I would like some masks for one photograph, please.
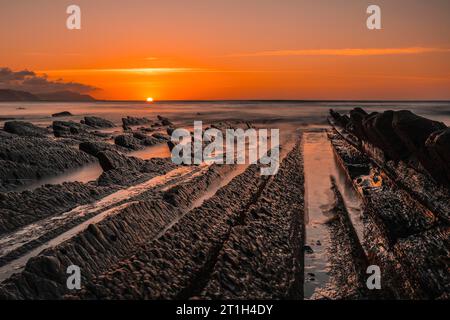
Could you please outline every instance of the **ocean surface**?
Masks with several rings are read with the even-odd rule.
[[[70,111],[75,117],[67,117],[78,122],[83,116],[92,115],[104,117],[121,125],[121,118],[127,116],[134,116],[154,118],[159,114],[168,117],[179,125],[192,125],[192,121],[197,120],[210,121],[239,120],[254,121],[264,123],[292,123],[300,125],[322,124],[326,122],[326,116],[330,107],[342,112],[359,106],[364,108],[368,111],[399,110],[406,109],[428,118],[441,121],[450,126],[450,102],[307,102],[285,101],[213,101],[165,102],[161,101],[152,103],[138,102],[98,102],[76,103],[19,102],[9,103],[0,103],[0,123],[10,119],[16,119],[30,121],[36,124],[45,126],[50,125],[53,120],[51,114],[63,111]]]

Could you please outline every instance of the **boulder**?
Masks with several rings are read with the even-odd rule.
[[[424,150],[425,143],[429,136],[434,132],[446,129],[446,125],[440,122],[434,121],[417,115],[407,110],[403,110],[394,113],[392,125],[394,131],[410,152],[418,154]]]
[[[97,154],[97,157],[101,166],[104,171],[108,171],[114,169],[128,168],[131,169],[139,169],[144,165],[145,161],[139,159],[134,157],[129,157],[114,151],[106,150],[107,151],[102,151]]]
[[[359,108],[356,108],[350,111],[350,121],[348,124],[347,129],[357,136],[358,138],[362,140],[366,140],[367,137],[366,137],[363,126],[363,121],[368,115],[363,109]]]
[[[169,136],[173,135],[172,134],[176,129],[172,127],[167,127],[166,131]]]
[[[170,126],[174,124],[167,118],[159,115],[157,117],[159,121],[160,121],[163,126]]]
[[[363,122],[364,131],[369,141],[370,142],[384,151],[387,158],[395,160],[405,159],[409,155],[409,151],[393,129],[392,123],[394,116],[394,111],[386,111],[382,113],[375,113],[368,116]]]
[[[73,114],[71,114],[71,113],[67,111],[62,111],[64,112],[60,112],[58,113],[52,114],[52,117],[62,117],[73,116]]]
[[[433,177],[439,174],[434,162],[427,149],[425,143],[432,133],[438,131],[443,130],[447,128],[445,124],[416,115],[408,110],[395,112],[394,115],[392,125],[395,132],[411,154],[415,156],[426,171],[428,171]]]
[[[79,146],[80,150],[89,154],[96,157],[98,153],[104,151],[109,150],[121,152],[126,152],[130,150],[128,150],[119,146],[115,145],[105,142],[95,141],[97,142],[88,141],[86,142],[82,142]]]
[[[100,117],[90,116],[86,116],[84,119],[84,124],[94,128],[110,128],[115,127],[115,124],[112,122],[108,120],[104,119]]]
[[[337,112],[332,109],[329,110],[329,111],[332,118],[341,126],[345,128],[348,124],[350,120],[349,117],[345,115],[341,115]]]
[[[153,133],[152,136],[153,137],[157,139],[162,141],[166,141],[170,140],[170,136],[169,138],[168,136],[157,132],[158,133]]]
[[[146,134],[139,132],[134,132],[133,135],[133,137],[139,140],[141,145],[147,146],[151,146],[157,144],[162,142],[158,139],[154,137],[146,135]]]
[[[435,165],[435,172],[434,177],[439,181],[446,183],[450,185],[450,128],[443,130],[437,131],[431,134],[425,143],[426,148],[431,158]]]
[[[38,179],[49,176],[53,176],[72,168],[76,168],[96,160],[85,153],[80,151],[65,143],[46,138],[36,137],[24,137],[12,134],[10,138],[4,139],[0,139],[0,192],[12,190],[16,187],[26,185]]]
[[[126,132],[132,132],[132,131],[131,127],[128,126],[123,124],[122,127],[123,131]]]
[[[4,123],[4,131],[21,136],[43,137],[49,132],[45,129],[34,125],[32,123],[20,121],[9,121]]]
[[[143,125],[147,124],[151,124],[152,122],[150,119],[143,117],[144,118],[134,117],[127,116],[127,118],[122,118],[122,120],[123,126],[127,126],[126,127],[130,126]]]
[[[143,147],[140,140],[136,138],[132,135],[120,135],[115,138],[115,144],[129,149],[136,150],[142,149]]]
[[[71,121],[54,121],[52,125],[53,130],[55,137],[62,137],[66,135],[75,135],[86,132],[87,128],[85,125]]]

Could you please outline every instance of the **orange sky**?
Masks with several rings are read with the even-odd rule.
[[[143,100],[150,96],[156,99],[450,99],[450,0],[397,0],[393,1],[335,0],[285,0],[281,1],[257,0],[129,0],[125,1],[103,0],[22,0],[18,1],[0,0],[0,67],[7,67],[16,71],[26,69],[47,74],[50,79],[78,82],[101,88],[90,93],[98,99],[128,99]],[[71,4],[80,5],[82,12],[82,31],[70,31],[65,28],[66,7]],[[371,31],[366,28],[366,9],[369,4],[379,4],[382,10],[382,31]]]

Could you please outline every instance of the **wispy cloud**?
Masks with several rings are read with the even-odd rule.
[[[371,56],[394,55],[406,55],[419,54],[443,52],[450,52],[450,48],[437,48],[415,47],[411,47],[407,48],[355,48],[333,49],[312,49],[290,50],[263,51],[259,52],[227,55],[230,57],[257,57],[280,56]]]
[[[62,69],[54,70],[43,70],[39,72],[50,74],[55,73],[62,74],[67,73],[65,74],[83,73],[81,74],[96,73],[117,73],[140,74],[146,74],[151,75],[171,73],[201,72],[205,71],[204,69],[190,68],[183,68],[177,67],[173,68],[167,67],[161,68],[115,68],[95,69],[97,68],[89,69],[68,69],[60,70]]]

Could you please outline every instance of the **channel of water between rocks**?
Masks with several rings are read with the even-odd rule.
[[[333,218],[332,208],[335,200],[331,187],[330,176],[334,176],[356,231],[360,242],[362,241],[361,201],[344,172],[336,160],[332,148],[325,131],[310,132],[304,134],[303,148],[304,152],[305,190],[305,250],[304,270],[305,274],[304,291],[304,299],[311,299],[316,289],[324,287],[329,280],[329,266],[328,249],[331,245],[330,240],[329,230],[326,224],[328,220]]]

